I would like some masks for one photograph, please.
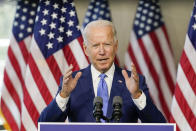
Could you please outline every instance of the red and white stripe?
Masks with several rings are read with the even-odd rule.
[[[79,38],[74,40],[62,49],[58,51],[51,56],[46,59],[45,59],[40,50],[33,36],[31,47],[25,78],[25,83],[24,87],[26,88],[26,92],[24,95],[24,99],[27,96],[29,99],[29,104],[31,109],[32,104],[34,106],[33,110],[27,108],[25,111],[27,112],[29,111],[33,111],[29,114],[29,118],[33,120],[29,120],[29,124],[25,125],[29,129],[34,129],[34,127],[37,127],[37,123],[34,122],[37,121],[39,116],[41,112],[51,101],[55,96],[57,92],[60,78],[65,72],[69,65],[72,64],[75,68],[75,70],[77,70],[87,66],[88,64],[88,60],[84,54],[83,51],[81,44],[82,46],[82,37]]]
[[[164,24],[162,27],[156,29],[156,30],[145,35],[139,39],[137,39],[135,34],[133,30],[131,33],[130,40],[129,46],[128,44],[128,49],[125,55],[125,64],[126,68],[130,70],[131,61],[132,62],[136,65],[137,71],[145,76],[148,87],[153,100],[158,108],[162,111],[168,120],[169,120],[171,103],[175,85],[175,77],[176,75],[175,70],[175,66],[171,49],[166,31]]]
[[[24,40],[19,43],[18,44],[14,37],[15,36],[11,36],[10,47],[9,45],[8,51],[8,55],[6,60],[6,64],[5,66],[3,84],[2,89],[1,106],[1,110],[5,117],[6,118],[10,118],[7,121],[13,131],[16,130],[24,130],[24,126],[26,126],[22,120],[22,118],[25,118],[26,122],[31,120],[31,118],[25,116],[29,116],[29,112],[22,110],[27,108],[25,107],[29,105],[25,102],[27,100],[25,99],[24,98],[24,91],[25,91],[23,87],[24,83],[26,68],[26,64],[28,59],[29,49],[31,38],[31,36],[26,37]],[[26,130],[28,129],[27,127]]]
[[[175,91],[175,96],[174,94],[171,110],[172,115],[170,121],[171,122],[176,122],[177,126],[177,131],[195,131],[196,129],[196,80],[195,82],[196,76],[196,51],[191,42],[187,34],[185,44],[181,57],[180,62],[178,66],[177,81]]]

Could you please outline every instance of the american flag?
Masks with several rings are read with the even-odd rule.
[[[196,131],[196,4],[195,2],[194,7],[190,21],[187,34],[186,35],[185,45],[184,46],[178,67],[177,74],[177,79],[176,86],[171,109],[172,116],[171,117],[170,122],[178,124],[177,125],[177,131]]]
[[[153,100],[156,105],[162,112],[169,121],[170,113],[170,109],[172,100],[172,96],[174,92],[175,83],[176,75],[176,71],[171,48],[166,30],[162,17],[160,7],[158,1],[154,0],[140,0],[137,9],[134,21],[133,29],[131,32],[130,39],[127,51],[125,54],[125,64],[126,68],[130,70],[131,61],[136,65],[137,71],[145,76],[147,84],[150,89],[150,93]]]
[[[14,131],[23,130],[27,129],[24,124],[28,123],[28,121],[24,121],[29,115],[29,111],[26,109],[30,108],[28,104],[28,103],[24,97],[24,91],[25,89],[23,88],[25,76],[27,62],[28,60],[29,52],[32,38],[33,28],[37,10],[38,2],[37,0],[22,0],[18,2],[15,17],[13,24],[12,32],[10,42],[8,49],[6,63],[4,71],[4,75],[2,88],[1,93],[2,94],[1,99],[1,111],[3,115],[6,120],[6,124],[5,122],[6,129],[10,129]]]
[[[83,29],[89,22],[100,19],[111,21],[112,21],[111,14],[109,7],[109,5],[108,0],[91,0],[86,13],[83,24]],[[120,62],[117,54],[115,58],[115,63],[118,65],[120,65]]]
[[[51,101],[54,98],[57,91],[60,80],[60,78],[65,72],[69,65],[72,64],[75,70],[77,70],[85,67],[88,65],[88,61],[86,57],[83,52],[82,43],[83,41],[79,26],[76,12],[75,7],[73,0],[41,0],[39,4],[34,30],[28,62],[25,79],[26,92],[24,94],[25,99],[28,101],[31,113],[30,114],[31,121],[26,125],[30,129],[35,130],[37,125],[37,121],[39,116],[41,112]]]

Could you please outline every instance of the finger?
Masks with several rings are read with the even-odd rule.
[[[72,73],[72,70],[71,70],[64,75],[64,79],[71,77]]]
[[[126,70],[122,70],[122,74],[125,80],[128,80],[129,78],[128,74],[127,74]]]
[[[132,73],[131,77],[137,82],[139,81],[139,77],[135,66],[132,62],[131,67]]]
[[[70,79],[68,78],[67,78],[63,80],[63,83],[68,83],[66,82]]]
[[[73,68],[72,63],[65,72],[65,74],[66,74],[72,70]]]
[[[77,82],[80,77],[81,77],[82,73],[83,72],[78,72],[75,77],[74,80]]]

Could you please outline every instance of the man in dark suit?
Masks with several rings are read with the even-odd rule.
[[[84,48],[85,54],[90,58],[91,64],[86,68],[76,72],[72,72],[72,66],[70,66],[68,70],[62,78],[57,95],[49,105],[42,112],[38,121],[41,122],[64,122],[68,115],[69,121],[74,122],[95,122],[95,118],[93,116],[93,101],[96,96],[102,95],[105,103],[103,108],[106,109],[105,114],[109,119],[112,115],[112,101],[114,96],[121,96],[123,100],[122,111],[122,116],[119,122],[137,122],[139,118],[143,122],[156,122],[160,123],[166,121],[162,114],[156,107],[151,100],[144,76],[138,74],[133,63],[131,66],[132,72],[123,70],[114,64],[114,60],[118,47],[118,41],[116,37],[115,29],[112,23],[108,21],[102,20],[98,20],[90,23],[86,26],[83,33],[84,39]],[[102,79],[102,85],[105,84],[104,88],[99,86]],[[104,79],[100,78],[100,75],[104,75]]]

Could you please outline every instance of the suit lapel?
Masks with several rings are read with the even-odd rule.
[[[93,86],[92,79],[91,69],[91,65],[89,65],[84,71],[82,74],[82,76],[83,76],[81,80],[81,85],[82,83],[81,87],[85,87],[82,89],[84,89],[87,95],[84,96],[87,97],[88,97],[88,101],[87,106],[88,104],[87,108],[88,106],[88,113],[86,114],[90,114],[91,120],[91,121],[95,121],[94,117],[93,116],[93,101],[95,97]]]
[[[112,109],[113,107],[112,108],[113,97],[116,96],[122,96],[123,86],[125,83],[124,84],[124,79],[122,75],[121,70],[119,67],[115,66],[115,70],[113,79],[111,91],[109,100],[107,113],[107,117],[111,117],[112,113]]]

